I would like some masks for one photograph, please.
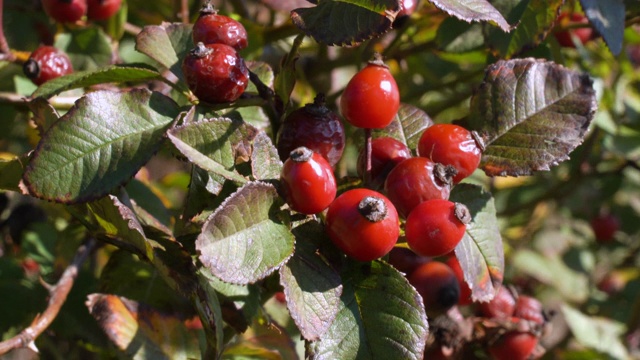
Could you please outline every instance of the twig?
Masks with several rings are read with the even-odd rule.
[[[189,1],[187,0],[181,0],[181,7],[180,14],[181,22],[184,24],[188,24],[190,23],[189,6]]]
[[[19,348],[32,347],[35,340],[54,320],[65,302],[70,291],[78,274],[78,270],[96,246],[97,243],[95,239],[91,238],[86,243],[79,247],[71,264],[64,271],[57,284],[48,288],[50,296],[46,310],[34,319],[31,325],[14,337],[0,343],[0,356],[5,354],[11,350]]]
[[[3,0],[0,0],[0,52],[5,55],[5,59],[8,61],[14,61],[15,57],[11,51],[10,47],[9,46],[4,33],[3,20]]]

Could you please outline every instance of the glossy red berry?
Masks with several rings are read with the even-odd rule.
[[[458,259],[455,254],[451,253],[446,257],[445,263],[453,270],[460,287],[460,296],[459,300],[458,305],[463,306],[468,305],[472,303],[472,292],[468,284],[465,280],[463,271]]]
[[[354,75],[347,85],[340,99],[340,110],[345,119],[355,127],[370,129],[378,129],[383,128],[389,125],[398,112],[400,101],[399,89],[393,76],[386,65],[380,60],[371,62],[364,68]]]
[[[512,293],[508,290],[506,286],[501,286],[493,299],[489,302],[483,302],[479,303],[478,308],[480,312],[484,317],[493,318],[499,318],[504,319],[512,317],[514,313],[516,301]]]
[[[524,295],[521,295],[517,298],[514,310],[513,316],[519,318],[535,322],[537,324],[543,324],[545,320],[542,303],[538,300],[532,297]]]
[[[406,218],[414,208],[424,201],[434,199],[448,199],[450,192],[451,175],[445,166],[435,163],[429,159],[422,157],[413,157],[405,160],[401,162],[392,169],[388,175],[384,186],[385,192],[389,198],[394,204],[400,214]]]
[[[196,43],[201,42],[205,44],[224,44],[232,47],[239,51],[248,46],[247,33],[243,25],[239,22],[227,16],[218,14],[209,1],[200,9],[200,15],[194,24],[192,32],[193,42]]]
[[[42,5],[46,14],[57,22],[68,23],[72,23],[81,19],[87,12],[87,0],[42,0]]]
[[[418,5],[418,0],[402,0],[401,2],[402,8],[400,12],[398,13],[397,17],[406,16],[410,16],[416,9]]]
[[[36,85],[40,85],[50,80],[73,72],[73,68],[70,59],[63,51],[51,46],[41,46],[33,52],[23,66],[23,70],[26,76]]]
[[[326,230],[329,236],[336,246],[349,256],[359,261],[371,261],[387,254],[396,244],[399,234],[399,222],[397,213],[394,206],[384,195],[369,189],[360,188],[350,190],[337,197],[328,209],[325,220]]]
[[[205,45],[201,43],[197,43],[196,47],[189,52],[183,61],[182,70],[188,85],[192,92],[202,101],[213,103],[231,102],[236,100],[244,93],[249,81],[249,72],[242,57],[230,46],[222,44],[213,44]]]
[[[371,186],[375,188],[382,186],[391,170],[402,161],[412,157],[410,149],[403,143],[391,137],[381,137],[372,140],[371,145],[371,171],[370,176]],[[357,171],[359,176],[362,177],[366,170],[366,159],[364,149],[361,149],[357,162]]]
[[[456,184],[473,173],[480,163],[482,152],[475,140],[471,132],[461,126],[450,124],[434,124],[426,129],[421,136],[418,145],[418,155],[428,158],[435,162],[453,166],[457,172],[453,179],[454,184]]]
[[[411,250],[407,248],[399,247],[394,247],[389,253],[388,259],[388,263],[395,267],[399,271],[407,275],[411,274],[416,268],[425,263],[430,262],[432,258],[420,256]]]
[[[329,162],[331,166],[335,166],[340,159],[343,153],[345,145],[345,137],[344,126],[338,115],[325,106],[324,94],[318,94],[313,103],[307,104],[303,107],[292,111],[285,119],[279,130],[277,144],[278,153],[281,159],[286,159],[291,151],[297,147],[304,146],[322,155]]]
[[[466,228],[466,224],[470,222],[470,215],[468,210],[464,205],[441,199],[426,200],[414,208],[407,218],[405,225],[405,235],[410,248],[420,255],[427,256],[441,256],[453,251],[464,235]]]
[[[581,44],[585,44],[587,42],[593,37],[594,33],[593,28],[586,26],[588,27],[582,27],[570,30],[564,30],[553,33],[559,44],[564,47],[575,48],[575,43],[573,37],[575,37]],[[558,17],[557,26],[564,28],[568,26],[579,24],[589,25],[589,20],[583,14],[577,13],[572,13],[570,14],[565,12]]]
[[[458,303],[460,292],[459,285],[453,270],[443,263],[437,261],[433,261],[424,264],[415,269],[407,278],[410,284],[412,284],[423,299],[424,305],[428,316],[434,316],[445,312]]]
[[[617,216],[609,213],[604,213],[596,216],[590,220],[590,225],[594,233],[595,237],[597,241],[603,243],[607,243],[613,241],[615,237],[615,233],[619,230],[620,226],[620,222]]]
[[[291,152],[289,157],[284,164],[281,173],[281,182],[285,198],[291,209],[304,214],[315,214],[320,212],[327,208],[332,202],[336,196],[337,186],[331,165],[319,154],[315,153],[306,147],[299,147]]]
[[[533,334],[525,332],[513,332],[509,332],[503,335],[488,347],[489,352],[495,360],[525,360],[530,359],[531,354],[534,352],[538,342],[538,338]]]
[[[121,6],[122,0],[87,0],[88,9],[87,14],[88,19],[93,20],[105,20],[111,17],[117,13]]]

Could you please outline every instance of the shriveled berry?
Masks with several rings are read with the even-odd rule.
[[[192,92],[202,101],[213,103],[231,102],[236,100],[244,93],[249,81],[249,72],[242,57],[232,47],[222,44],[208,44],[198,43],[195,48],[188,53],[182,64],[182,70],[188,85]]]
[[[413,271],[407,278],[410,284],[414,286],[423,299],[426,312],[428,316],[435,316],[443,313],[458,303],[460,292],[459,284],[452,269],[444,263],[436,261],[431,261],[420,266]]]
[[[224,44],[232,47],[237,50],[245,49],[248,46],[247,33],[243,25],[239,22],[227,16],[218,14],[209,1],[201,8],[199,17],[194,24],[192,32],[193,42],[196,43],[201,42],[205,44]]]
[[[87,0],[88,8],[87,15],[88,19],[93,20],[105,20],[111,17],[118,12],[122,4],[122,0]]]
[[[340,159],[343,153],[345,145],[345,137],[344,126],[341,120],[337,114],[325,106],[324,94],[318,94],[313,103],[307,104],[303,107],[292,111],[285,119],[279,130],[277,144],[278,153],[281,159],[286,159],[291,151],[297,147],[304,146],[320,154],[329,162],[331,166],[335,166]]]
[[[26,76],[36,85],[40,85],[50,80],[73,72],[73,68],[70,59],[63,51],[51,46],[41,46],[33,52],[23,66],[23,70]]]
[[[42,0],[42,5],[46,14],[57,22],[66,23],[72,23],[81,19],[87,12],[87,0]]]
[[[394,167],[404,160],[412,157],[410,149],[403,143],[391,137],[381,137],[372,140],[371,145],[371,170],[370,179],[372,187],[376,188],[383,185],[388,175]],[[366,170],[366,159],[364,149],[361,149],[357,162],[357,169],[358,175],[362,177]]]
[[[461,204],[441,199],[434,199],[423,202],[413,209],[406,220],[405,229],[406,238],[410,248],[420,255],[427,256],[441,256],[453,251],[461,240],[465,233],[466,225],[470,220],[470,216],[465,206]]]

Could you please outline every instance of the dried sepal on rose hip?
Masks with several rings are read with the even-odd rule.
[[[248,36],[245,28],[241,23],[227,16],[219,14],[209,0],[202,7],[198,18],[194,24],[192,32],[193,43],[201,42],[205,44],[224,44],[230,46],[239,51],[248,46]]]
[[[400,103],[400,96],[397,84],[392,74],[378,54],[375,59],[371,61],[361,70],[352,77],[346,86],[340,98],[340,110],[344,118],[355,127],[367,129],[379,129],[387,127],[397,114]]]
[[[211,103],[222,103],[235,101],[244,93],[249,81],[249,71],[243,59],[234,48],[223,44],[204,44],[200,42],[185,57],[182,64],[182,70],[186,81],[191,91],[197,96],[199,100]]]
[[[63,51],[51,46],[41,46],[32,52],[28,60],[23,65],[23,72],[34,84],[41,85],[50,80],[73,72],[73,67],[70,59]]]
[[[399,235],[399,222],[398,215],[393,205],[384,195],[369,189],[360,188],[346,191],[335,199],[328,208],[325,219],[325,228],[329,236],[336,246],[342,250],[348,256],[359,261],[371,261],[379,258],[389,253],[396,243]]]
[[[306,104],[306,105],[289,113],[283,122],[278,132],[277,141],[277,149],[280,157],[283,161],[288,157],[290,152],[294,149],[300,146],[304,146],[322,155],[334,167],[342,156],[345,145],[345,135],[344,126],[341,120],[337,114],[326,106],[324,94],[318,94],[315,98],[313,103]]]
[[[337,190],[337,185],[331,165],[319,154],[305,147],[300,147],[291,151],[290,156],[284,163],[281,173],[281,183],[285,199],[291,209],[304,214],[316,214],[326,209],[332,202],[335,198]]]

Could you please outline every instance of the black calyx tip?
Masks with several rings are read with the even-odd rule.
[[[23,71],[26,76],[30,79],[35,79],[39,77],[40,73],[40,67],[38,64],[38,62],[33,59],[29,58],[23,65]]]
[[[388,211],[387,206],[384,200],[378,197],[372,196],[367,196],[362,199],[358,205],[358,211],[369,221],[375,223],[381,221],[385,219]]]
[[[295,162],[305,162],[310,160],[313,155],[313,151],[306,147],[302,146],[295,149],[290,152],[290,159]]]

